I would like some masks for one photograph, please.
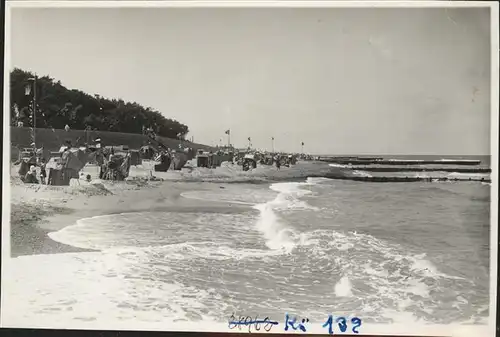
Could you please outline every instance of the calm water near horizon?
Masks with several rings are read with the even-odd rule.
[[[491,166],[491,155],[354,155],[343,155],[325,154],[320,155],[315,156],[336,157],[348,157],[371,158],[398,159],[415,160],[438,160],[442,159],[465,160],[480,160],[481,162],[479,166]]]
[[[221,205],[221,202],[242,206],[240,214],[189,212],[146,212],[102,216],[81,220],[76,224],[50,234],[51,239],[77,247],[98,249],[100,252],[17,257],[14,277],[25,282],[11,297],[22,303],[23,316],[28,322],[33,316],[79,320],[125,321],[200,320],[227,321],[231,314],[268,316],[279,321],[287,311],[320,322],[330,313],[363,318],[364,322],[423,322],[445,324],[454,322],[485,323],[488,316],[489,294],[489,243],[490,185],[472,182],[412,183],[372,183],[310,178],[301,182],[286,182],[262,184],[231,184],[217,191],[192,191],[183,193],[183,197]],[[36,286],[27,287],[25,280],[36,279]]]

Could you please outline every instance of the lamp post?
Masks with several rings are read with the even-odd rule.
[[[36,75],[33,77],[28,79],[28,83],[26,86],[25,91],[26,95],[30,94],[32,89],[32,114],[33,126],[32,124],[33,131],[32,136],[33,142],[33,146],[35,150],[35,154],[36,152],[36,107],[37,93],[36,89],[37,85],[37,77]]]

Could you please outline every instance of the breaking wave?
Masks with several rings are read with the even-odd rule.
[[[351,313],[373,323],[409,322],[444,323],[463,321],[466,316],[474,323],[487,316],[487,308],[471,309],[471,303],[476,300],[477,285],[471,280],[443,273],[425,253],[392,241],[380,239],[368,233],[359,233],[347,227],[341,227],[330,217],[328,226],[318,229],[307,227],[286,214],[300,214],[312,220],[326,210],[314,206],[313,199],[324,189],[336,189],[335,180],[309,177],[305,182],[273,183],[267,189],[235,186],[215,191],[192,191],[184,193],[182,197],[246,205],[248,210],[237,214],[190,212],[155,212],[127,213],[87,218],[50,235],[54,240],[78,247],[96,249],[100,252],[17,258],[6,303],[15,303],[25,321],[36,319],[105,322],[117,319],[124,322],[207,321],[223,322],[234,311],[265,313],[277,318],[282,317],[283,310],[298,312],[318,322],[331,312],[333,302],[336,312]],[[438,314],[446,309],[446,315]]]

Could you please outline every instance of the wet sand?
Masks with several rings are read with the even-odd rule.
[[[75,186],[56,186],[11,184],[11,214],[10,231],[11,257],[35,254],[47,254],[86,251],[81,249],[59,243],[49,238],[47,234],[73,224],[79,219],[96,216],[119,213],[149,211],[163,211],[168,210],[180,212],[198,211],[231,213],[237,211],[240,206],[230,205],[223,203],[217,204],[183,198],[180,194],[185,191],[196,190],[205,190],[226,188],[225,184],[217,183],[191,182],[174,182],[170,181],[156,182],[133,181],[129,182],[111,182],[87,184],[82,184]]]
[[[193,190],[207,190],[234,187],[234,183],[268,183],[273,180],[279,181],[296,179],[302,181],[308,176],[323,175],[333,169],[323,163],[307,162],[288,168],[277,170],[269,165],[244,173],[238,165],[225,164],[217,169],[195,169],[187,167],[183,171],[152,172],[152,164],[144,161],[143,165],[132,167],[130,173],[131,180],[118,182],[96,180],[97,168],[90,166],[83,168],[84,175],[89,174],[95,179],[90,183],[80,180],[72,180],[70,186],[27,185],[20,181],[17,174],[18,167],[11,164],[11,189],[10,193],[11,207],[10,241],[12,257],[34,254],[46,254],[81,251],[83,250],[61,244],[50,239],[47,234],[73,224],[79,219],[96,216],[129,212],[154,211],[167,211],[184,212],[195,211],[227,213],[240,211],[245,206],[223,203],[216,203],[183,198],[180,193]],[[154,174],[159,180],[148,180]]]

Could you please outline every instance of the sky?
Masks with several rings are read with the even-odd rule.
[[[231,129],[231,143],[238,147],[246,147],[250,136],[254,147],[271,150],[273,136],[275,150],[299,152],[304,141],[304,152],[319,154],[480,155],[490,153],[490,18],[488,8],[401,8],[397,9],[349,8],[292,9],[282,8],[148,8],[26,9],[14,8],[11,14],[11,69],[16,67],[60,80],[67,87],[111,98],[119,98],[155,108],[166,116],[188,125],[195,142],[210,145],[227,144],[226,130]]]

